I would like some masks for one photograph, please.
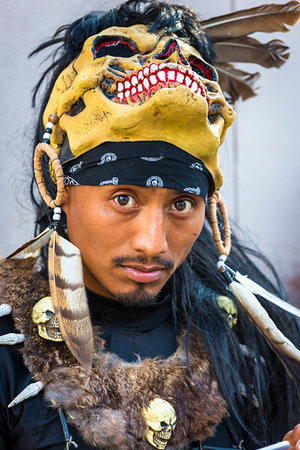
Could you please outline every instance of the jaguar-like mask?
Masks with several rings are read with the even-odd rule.
[[[235,116],[233,109],[226,101],[219,86],[216,70],[204,60],[196,49],[174,35],[164,36],[148,32],[147,25],[135,25],[130,27],[111,27],[87,39],[79,56],[61,73],[56,82],[44,113],[44,123],[52,112],[60,117],[51,138],[51,144],[60,156],[62,162],[72,159],[105,142],[136,141],[165,141],[177,146],[203,161],[213,177],[216,190],[222,185],[222,175],[219,168],[218,157],[218,149],[224,138],[226,130],[231,124]]]
[[[145,419],[147,426],[146,432],[145,436],[149,443],[156,448],[164,450],[167,445],[169,440],[171,437],[176,425],[176,414],[174,409],[172,405],[168,402],[160,398],[156,398],[150,402],[149,407],[143,409],[143,415]]]

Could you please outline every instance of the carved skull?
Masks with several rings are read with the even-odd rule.
[[[63,341],[62,334],[61,334],[57,318],[55,314],[53,303],[51,297],[45,297],[38,301],[33,308],[32,315],[32,319],[34,323],[38,326],[38,332],[41,337],[50,340],[57,342]]]
[[[111,27],[87,39],[79,56],[61,73],[56,82],[44,113],[45,124],[50,113],[58,114],[59,120],[52,134],[51,143],[63,162],[70,160],[105,142],[161,140],[175,145],[202,160],[212,175],[217,189],[222,185],[222,177],[218,161],[218,148],[224,139],[226,130],[234,120],[235,113],[222,94],[215,68],[207,63],[196,49],[173,35],[165,36],[148,32],[147,25],[136,25],[129,27]]]
[[[156,398],[150,402],[149,407],[143,409],[143,415],[145,419],[147,426],[146,432],[145,436],[149,443],[156,448],[163,450],[168,445],[168,441],[171,437],[176,425],[176,414],[174,409],[172,405],[168,402],[160,398]]]
[[[218,304],[220,308],[224,311],[224,315],[230,328],[234,328],[232,327],[237,324],[237,309],[232,299],[229,298],[225,296],[218,296],[217,299]]]

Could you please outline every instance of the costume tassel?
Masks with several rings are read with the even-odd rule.
[[[247,315],[264,337],[272,349],[277,355],[285,367],[290,376],[297,382],[300,384],[300,352],[289,339],[287,339],[274,323],[257,299],[246,287],[235,281],[231,281],[229,287],[245,311]]]
[[[14,345],[24,342],[24,336],[23,334],[9,333],[1,336],[0,337],[0,345]]]
[[[2,317],[10,314],[12,310],[11,306],[7,304],[4,304],[0,305],[0,317]]]
[[[297,1],[291,1],[285,4],[269,4],[244,10],[240,10],[229,14],[212,18],[203,22],[205,30],[215,42],[225,38],[233,38],[243,36],[257,32],[285,32],[290,31],[286,25],[293,26],[300,19],[300,3]]]
[[[44,385],[41,381],[37,381],[39,382],[32,383],[27,386],[21,393],[16,396],[8,406],[9,409],[17,404],[21,403],[25,400],[32,397],[36,396],[42,389]]]
[[[55,311],[63,338],[74,357],[85,367],[89,370],[92,366],[93,344],[93,334],[88,305],[83,279],[82,263],[79,249],[70,242],[60,236],[55,230],[49,243],[49,255],[48,264],[51,295]]]
[[[49,241],[53,232],[52,228],[47,227],[46,229],[33,239],[24,244],[6,258],[9,259],[13,258],[16,259],[36,258],[39,256],[41,248],[45,246]]]

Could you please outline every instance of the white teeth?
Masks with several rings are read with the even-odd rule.
[[[184,75],[179,72],[178,72],[176,76],[176,80],[180,83],[183,83],[184,77]]]
[[[169,71],[168,74],[168,80],[171,81],[175,80],[175,71]]]
[[[191,78],[194,74],[194,73],[189,67],[187,70],[187,72]]]
[[[126,92],[125,90],[125,95],[126,99],[130,94],[130,91],[128,90]]]
[[[166,81],[166,75],[165,71],[162,70],[158,72],[157,75],[158,79],[161,81]]]
[[[186,86],[189,87],[191,85],[192,81],[190,77],[186,76],[185,81]]]
[[[124,86],[123,83],[119,82],[118,85],[117,89],[118,91],[119,92],[120,92],[124,90]]]
[[[136,86],[138,83],[138,78],[134,75],[131,80],[131,82],[132,86]]]
[[[120,99],[123,99],[124,98],[124,94],[122,93],[120,93],[116,96]]]
[[[151,75],[150,78],[150,82],[152,85],[156,85],[158,81],[156,76],[155,75]]]
[[[142,84],[139,84],[137,88],[139,90],[137,91],[141,93],[143,91],[143,87]]]
[[[178,68],[178,65],[173,63],[168,63],[168,66],[170,69],[174,69]]]
[[[169,66],[165,63],[160,63],[162,64],[158,64],[160,65],[158,66],[161,71],[163,69]]]
[[[201,96],[202,94],[201,90],[199,87],[196,93]]]
[[[179,65],[179,69],[182,73],[186,73],[187,72],[187,68],[181,65]]]
[[[141,71],[139,71],[138,76],[138,80],[143,80],[144,78],[143,72]]]
[[[158,65],[154,64],[151,64],[150,67],[150,72],[153,73],[157,72],[158,68]]]
[[[148,79],[144,79],[143,84],[146,90],[147,89],[148,90],[150,86]]]
[[[144,75],[147,76],[149,75],[149,67],[145,67],[143,70]]]
[[[131,95],[135,95],[137,91],[137,90],[134,86],[131,90]]]
[[[125,89],[130,89],[131,87],[131,85],[129,81],[125,81]]]
[[[196,82],[194,81],[191,87],[191,89],[193,92],[197,92],[198,88],[198,86]]]

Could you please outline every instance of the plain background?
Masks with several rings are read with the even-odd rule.
[[[237,117],[235,124],[229,130],[225,143],[219,148],[225,181],[222,191],[231,216],[246,234],[243,238],[247,244],[256,245],[270,258],[284,281],[294,303],[300,302],[299,188],[300,184],[300,167],[298,155],[300,126],[299,118],[300,23],[287,34],[267,34],[260,36],[264,42],[277,38],[283,39],[291,48],[290,60],[280,69],[266,69],[253,65],[246,67],[254,72],[259,70],[262,75],[258,83],[259,96],[236,105]],[[76,0],[54,0],[50,2],[14,0],[1,0],[0,32],[1,36],[1,115],[0,126],[1,152],[0,175],[0,227],[1,233],[0,254],[3,258],[21,244],[32,237],[34,220],[29,195],[31,156],[32,149],[31,142],[34,131],[36,112],[31,107],[31,95],[32,89],[46,65],[41,64],[46,55],[27,59],[28,54],[38,45],[52,35],[58,26],[68,23],[92,10],[106,10],[120,3],[119,1],[90,0],[85,2]],[[199,0],[186,0],[185,3],[194,8],[205,19],[239,9],[257,6],[262,3],[256,0]]]

